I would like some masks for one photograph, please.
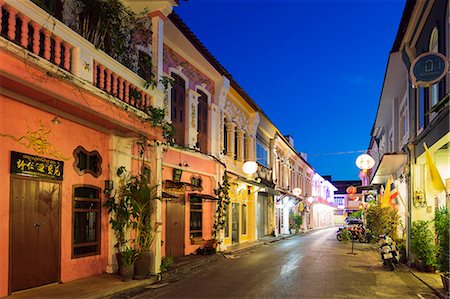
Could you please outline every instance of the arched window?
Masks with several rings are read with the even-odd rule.
[[[208,130],[208,97],[202,90],[197,90],[199,95],[198,102],[198,124],[197,128],[198,132],[197,138],[198,146],[201,152],[207,153]]]
[[[176,74],[172,72],[171,76],[174,80],[172,84],[171,95],[171,118],[175,133],[174,135],[175,143],[181,145],[185,144],[184,134],[185,136],[185,82],[183,78]]]

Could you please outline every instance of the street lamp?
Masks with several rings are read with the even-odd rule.
[[[292,191],[293,195],[298,197],[299,196],[300,196],[302,192],[301,188],[294,188]]]
[[[254,161],[247,161],[243,164],[242,168],[243,172],[248,175],[250,176],[257,172],[258,166],[258,164]]]

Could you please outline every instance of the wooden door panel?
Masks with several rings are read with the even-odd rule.
[[[180,203],[167,202],[166,213],[166,255],[169,256],[175,257],[184,255],[184,237],[185,231],[184,227],[185,215],[184,216],[185,211],[184,204]]]
[[[60,229],[59,225],[60,221],[60,185],[55,183],[47,182],[40,182],[40,186],[38,194],[39,204],[38,209],[39,225],[39,268],[41,269],[39,277],[39,284],[45,284],[58,281],[59,273],[60,234],[59,233]]]
[[[19,290],[39,285],[38,278],[38,267],[35,266],[38,259],[38,243],[37,202],[35,196],[38,186],[37,181],[24,179],[11,179],[11,248],[10,267],[11,289],[13,291]]]

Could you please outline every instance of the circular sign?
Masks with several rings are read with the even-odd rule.
[[[439,53],[427,52],[418,56],[413,62],[410,69],[410,73],[413,83],[413,87],[420,87],[418,86],[428,87],[440,81],[446,74],[448,70],[448,59],[443,55]]]

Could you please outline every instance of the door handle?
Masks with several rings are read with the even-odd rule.
[[[33,226],[36,227],[40,227],[40,223],[34,223]]]

